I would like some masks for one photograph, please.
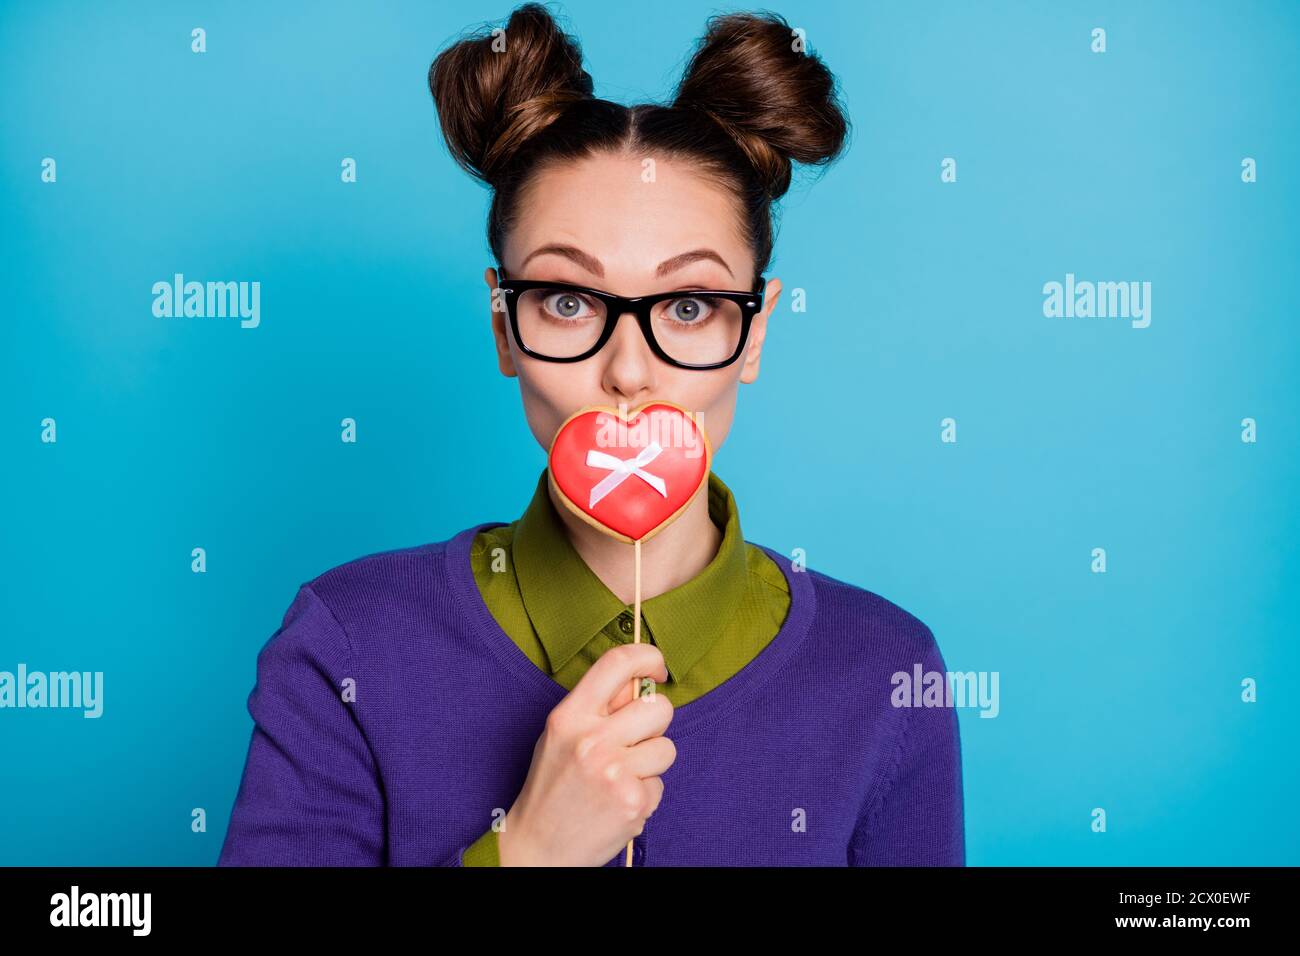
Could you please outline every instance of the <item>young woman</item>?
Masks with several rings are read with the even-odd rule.
[[[519,520],[478,524],[445,541],[360,557],[302,585],[279,630],[263,648],[249,708],[256,725],[221,864],[624,865],[630,840],[632,865],[963,865],[964,837],[958,728],[950,706],[914,706],[895,676],[946,672],[932,633],[921,621],[879,596],[803,567],[743,538],[732,493],[714,473],[674,521],[642,544],[642,642],[634,642],[632,548],[581,520],[554,498],[544,469]],[[735,14],[712,19],[671,104],[627,107],[595,98],[577,46],[539,5],[527,4],[500,31],[463,39],[437,57],[428,77],[444,135],[456,161],[494,189],[487,236],[496,263],[485,272],[499,370],[519,381],[524,414],[543,449],[578,408],[667,401],[693,412],[716,452],[732,426],[739,383],[757,380],[767,321],[780,300],[781,282],[762,278],[772,252],[771,206],[790,186],[792,162],[823,164],[840,154],[847,130],[830,73],[779,17]],[[633,703],[632,680],[649,676],[658,691]],[[622,313],[606,296],[654,297]]]

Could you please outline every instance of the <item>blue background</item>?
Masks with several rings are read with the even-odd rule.
[[[807,292],[808,312],[792,313],[787,292],[771,324],[760,381],[743,389],[736,426],[714,464],[736,493],[745,536],[893,600],[932,627],[950,669],[1000,672],[1000,716],[961,711],[969,864],[1296,864],[1298,527],[1297,132],[1298,3],[774,3],[839,78],[855,132],[846,158],[787,197],[771,275]],[[517,518],[546,459],[524,424],[516,383],[496,371],[483,282],[487,196],[445,155],[425,78],[432,57],[466,28],[506,18],[509,3],[104,4],[8,4],[0,16],[0,207],[3,211],[0,669],[105,671],[105,716],[88,721],[76,710],[0,710],[0,864],[214,864],[247,753],[255,659],[303,581],[359,555],[441,539],[475,523]],[[599,95],[627,103],[667,97],[709,12],[731,8],[661,0],[651,5],[565,2]],[[260,280],[262,323],[153,317],[151,285],[178,272],[198,280]],[[1082,279],[1151,281],[1152,321],[1044,318],[1042,286],[1070,272]],[[58,419],[58,444],[38,440],[43,417]],[[1259,680],[1259,703],[1240,702],[1242,678]],[[208,53],[190,53],[192,27],[207,28]],[[340,183],[342,157],[357,158],[358,183]],[[940,443],[940,419],[957,419],[958,443]],[[358,444],[339,441],[342,418],[358,420]],[[1090,573],[1092,548],[1107,548],[1108,573]],[[940,183],[942,158],[957,158],[958,182]],[[207,574],[189,570],[194,546],[207,548]],[[1239,440],[1246,416],[1259,421],[1258,444]],[[1107,28],[1107,53],[1089,51],[1094,26]],[[44,156],[58,160],[57,184],[40,181]],[[1107,833],[1090,831],[1092,807],[1107,809]],[[207,809],[207,833],[190,832],[192,808]],[[1258,183],[1240,181],[1245,156],[1258,160]]]

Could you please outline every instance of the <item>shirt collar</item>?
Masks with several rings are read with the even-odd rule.
[[[572,545],[547,490],[547,471],[543,468],[532,499],[516,526],[512,553],[523,604],[548,657],[552,674],[557,672],[602,629],[631,605],[624,604],[589,568]],[[731,612],[741,602],[747,587],[748,564],[735,501],[728,487],[710,470],[707,491],[709,516],[724,534],[716,555],[697,576],[669,591],[642,601],[642,615],[650,637],[663,653],[671,681],[680,681],[717,640]]]

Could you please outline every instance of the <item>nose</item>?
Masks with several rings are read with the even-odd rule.
[[[601,378],[605,391],[618,400],[633,404],[640,397],[653,391],[656,386],[657,362],[637,323],[636,314],[628,311],[619,317],[610,339],[598,355],[606,361]]]

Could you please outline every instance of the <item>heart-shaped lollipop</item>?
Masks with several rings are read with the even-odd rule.
[[[561,501],[582,519],[615,538],[632,543],[645,540],[669,524],[681,513],[706,481],[711,465],[711,451],[706,435],[689,412],[669,402],[657,401],[643,405],[632,413],[606,406],[587,406],[569,417],[558,429],[549,452],[548,473]]]
[[[705,483],[710,470],[711,450],[705,433],[684,409],[666,401],[647,403],[628,415],[624,407],[588,406],[571,415],[557,430],[548,454],[548,480],[565,506],[585,521],[607,534],[634,545],[634,642],[640,642],[641,608],[641,543],[677,518]],[[654,692],[652,679],[632,679],[632,699]],[[632,866],[633,840],[628,841],[624,865]]]

